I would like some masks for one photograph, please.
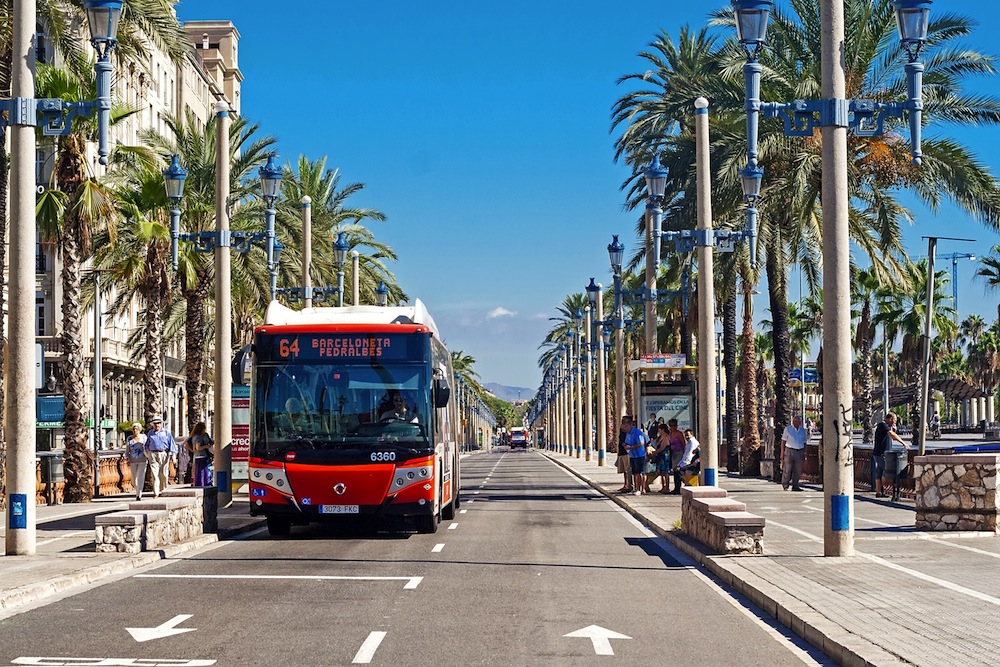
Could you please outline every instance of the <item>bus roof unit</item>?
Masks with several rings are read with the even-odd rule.
[[[264,320],[264,326],[273,325],[320,325],[325,324],[348,325],[378,324],[387,325],[395,324],[410,325],[419,325],[427,327],[436,338],[441,340],[437,327],[422,301],[417,298],[412,306],[392,307],[381,307],[370,305],[365,305],[338,307],[315,307],[296,310],[287,307],[277,301],[272,301],[267,308]]]

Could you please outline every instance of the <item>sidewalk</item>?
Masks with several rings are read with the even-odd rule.
[[[176,557],[181,554],[264,525],[263,518],[250,516],[247,496],[235,496],[231,507],[219,509],[218,519],[219,531],[158,550],[136,554],[114,553],[96,553],[94,545],[94,516],[101,514],[126,509],[134,494],[123,495],[96,499],[88,504],[38,505],[36,509],[36,554],[32,556],[4,556],[4,524],[0,524],[0,615],[51,596],[159,561]]]
[[[672,542],[717,577],[839,663],[847,665],[998,665],[1000,654],[1000,539],[992,533],[930,533],[914,531],[913,502],[891,503],[862,492],[855,497],[855,557],[823,557],[824,499],[821,489],[807,485],[804,493],[783,492],[777,483],[722,474],[719,483],[734,498],[746,503],[748,511],[766,517],[763,556],[723,556],[706,554],[675,527],[680,519],[680,496],[654,494],[639,496],[614,494],[624,479],[614,468],[551,452],[543,453],[613,499],[650,528]]]

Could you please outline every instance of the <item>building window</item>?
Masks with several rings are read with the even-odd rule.
[[[45,300],[43,292],[36,292],[36,336],[46,336],[45,325]]]
[[[41,24],[36,24],[36,32],[35,36],[36,40],[36,61],[40,63],[48,63],[49,59],[47,51],[47,41]]]

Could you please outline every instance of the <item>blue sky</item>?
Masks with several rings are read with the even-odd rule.
[[[372,225],[378,238],[396,249],[401,259],[392,268],[404,290],[427,303],[449,348],[473,355],[481,380],[534,389],[539,384],[538,348],[567,294],[582,291],[591,276],[610,285],[606,245],[619,233],[631,253],[636,213],[624,212],[621,186],[629,171],[614,162],[609,109],[626,90],[614,82],[621,76],[645,69],[637,55],[663,30],[676,39],[680,26],[702,27],[710,11],[728,2],[667,2],[629,8],[608,1],[514,0],[502,3],[305,0],[286,6],[254,0],[184,0],[176,7],[181,20],[231,20],[239,31],[243,115],[261,124],[261,132],[277,136],[281,161],[328,156],[328,166],[340,168],[343,183],[362,182],[367,187],[349,203],[381,209],[389,221]],[[1000,237],[948,205],[935,213],[913,204],[916,223],[905,232],[910,255],[926,255],[925,234],[973,238],[976,244],[941,242],[938,252],[986,252]],[[969,15],[981,24],[969,45],[995,55],[990,37],[1000,23],[1000,10],[991,3],[936,0],[932,9]],[[972,281],[973,263],[959,263],[960,309],[996,319],[996,299]],[[986,164],[1000,163],[1000,128],[980,129],[955,136],[975,146]]]

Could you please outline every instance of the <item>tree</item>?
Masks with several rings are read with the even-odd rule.
[[[992,247],[988,256],[984,257],[980,260],[980,265],[975,274],[975,276],[983,281],[988,291],[995,291],[1000,289],[1000,243]],[[998,303],[998,321],[1000,321],[1000,303]]]
[[[166,136],[149,129],[141,138],[164,163],[168,164],[171,155],[178,154],[181,165],[188,171],[181,208],[182,231],[197,233],[215,229],[217,138],[217,120],[214,114],[203,124],[189,111],[184,117],[170,116],[165,117]],[[178,278],[176,283],[186,307],[175,312],[175,318],[183,318],[184,326],[171,331],[172,336],[183,334],[185,343],[185,392],[188,402],[188,430],[204,417],[205,405],[206,363],[208,343],[214,337],[209,335],[207,307],[214,296],[214,266],[212,254],[196,252],[189,244],[181,244],[178,256]],[[229,132],[230,195],[237,200],[249,196],[254,170],[262,164],[275,141],[273,137],[256,135],[259,127],[241,115],[231,121]],[[140,163],[136,169],[124,169],[119,180],[126,190],[140,188],[150,175],[146,164]],[[240,275],[234,275],[233,285],[244,283]],[[166,199],[159,199],[153,206],[166,206]],[[234,305],[238,302],[234,288]]]
[[[94,493],[94,455],[88,444],[88,430],[85,424],[87,404],[83,350],[81,307],[81,269],[92,253],[94,234],[109,228],[115,211],[110,194],[100,182],[88,173],[86,154],[88,131],[93,132],[95,124],[87,119],[78,119],[70,134],[60,137],[54,173],[54,188],[45,189],[35,205],[40,237],[54,243],[62,262],[60,278],[63,294],[61,309],[63,321],[61,341],[64,357],[60,373],[65,403],[64,426],[65,502],[90,502]],[[66,71],[40,65],[36,87],[40,95],[76,101],[91,99],[96,95],[95,82],[76,79]],[[95,424],[100,415],[92,414]]]

